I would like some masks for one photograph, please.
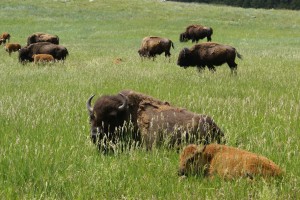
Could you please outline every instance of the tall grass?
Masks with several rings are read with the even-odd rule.
[[[11,42],[18,42],[25,46],[27,37],[34,32],[46,32],[59,35],[61,44],[68,48],[70,55],[64,64],[60,63],[49,65],[19,64],[16,53],[10,57],[3,49],[0,53],[0,125],[0,198],[6,199],[221,199],[296,199],[300,197],[299,183],[300,95],[299,90],[300,62],[300,18],[298,12],[285,10],[245,9],[202,4],[165,2],[145,0],[104,1],[100,0],[63,1],[5,0],[0,5],[0,25],[2,32],[7,31],[12,35]],[[286,174],[282,180],[258,180],[253,183],[246,180],[224,181],[220,179],[210,180],[194,177],[182,180],[177,177],[178,152],[169,149],[159,148],[147,152],[143,149],[131,150],[112,156],[101,155],[89,140],[89,125],[85,102],[90,95],[115,94],[123,89],[132,89],[169,102],[173,105],[186,108],[192,111],[211,115],[226,134],[228,144],[261,154],[271,159],[285,170]],[[178,53],[184,47],[191,47],[192,43],[178,43],[179,35],[187,25],[193,23],[206,25],[214,28],[213,41],[232,45],[244,56],[244,60],[238,60],[238,75],[234,78],[226,64],[218,68],[214,75],[207,70],[200,75],[194,68],[182,69],[176,65]],[[142,37],[156,35],[169,38],[176,44],[170,61],[161,56],[154,61],[149,60],[141,61],[137,53]],[[114,61],[118,58],[123,59],[118,65]]]

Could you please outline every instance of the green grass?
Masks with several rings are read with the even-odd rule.
[[[19,64],[16,53],[10,57],[4,50],[0,51],[0,81],[0,199],[7,199],[263,199],[300,199],[299,145],[300,135],[300,94],[299,90],[300,64],[300,17],[298,11],[279,10],[245,9],[202,4],[165,2],[145,0],[106,1],[102,0],[63,1],[5,0],[0,4],[1,32],[8,31],[11,35],[11,42],[18,42],[25,46],[28,36],[34,32],[46,32],[59,35],[61,44],[68,48],[70,55],[64,64],[60,63],[48,65]],[[265,181],[261,180],[251,183],[246,180],[228,181],[217,179],[211,181],[197,177],[191,177],[182,181],[177,175],[179,152],[162,148],[147,152],[142,149],[129,151],[112,156],[106,156],[99,154],[89,138],[89,125],[85,102],[90,95],[115,94],[124,89],[132,89],[169,102],[174,105],[186,108],[192,111],[211,115],[224,131],[229,145],[241,148],[261,154],[271,159],[285,170],[286,174],[282,180]],[[214,28],[213,41],[232,45],[244,56],[244,60],[238,60],[238,77],[230,76],[230,70],[226,64],[218,68],[214,75],[207,70],[200,75],[194,68],[182,69],[176,65],[178,53],[184,47],[191,47],[192,43],[179,43],[179,34],[191,23],[203,24]],[[148,60],[142,62],[137,53],[142,37],[156,35],[170,38],[175,44],[170,63],[162,55],[154,61]],[[119,64],[113,63],[118,57],[124,60]]]

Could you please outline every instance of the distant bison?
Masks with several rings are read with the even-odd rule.
[[[27,38],[27,46],[34,43],[43,42],[48,42],[59,45],[59,37],[56,35],[54,35],[46,33],[35,33],[31,35]]]
[[[9,54],[10,56],[12,52],[15,52],[21,49],[21,45],[17,43],[8,43],[5,45],[5,49]]]
[[[213,33],[213,29],[211,27],[207,27],[200,25],[191,25],[186,28],[186,31],[180,34],[180,42],[187,42],[188,40],[192,40],[192,42],[196,42],[196,44],[199,40],[204,38],[207,37],[207,40],[208,42],[211,41],[211,37]]]
[[[11,37],[9,33],[5,32],[1,34],[0,37],[0,46],[2,43],[5,44],[7,40],[9,42],[10,41],[10,37]]]
[[[222,142],[224,134],[210,116],[194,113],[181,108],[172,106],[167,102],[161,101],[149,96],[130,90],[123,90],[118,95],[104,96],[100,97],[95,103],[94,107],[91,106],[91,101],[94,96],[90,97],[87,102],[87,107],[89,114],[91,126],[91,138],[94,143],[102,144],[101,148],[106,150],[108,142],[103,142],[104,138],[114,144],[118,139],[116,138],[120,131],[128,130],[128,127],[131,127],[130,133],[125,134],[133,134],[129,136],[139,143],[145,144],[147,149],[151,149],[154,144],[166,143],[170,146],[176,146],[182,143],[209,143],[213,141]]]
[[[54,44],[47,42],[38,42],[40,43],[35,43],[28,46],[24,47],[19,50],[19,61],[21,62],[28,61],[32,62],[33,60],[33,55],[36,54],[49,54],[53,56],[55,60],[65,60],[68,55],[68,50],[63,46]]]
[[[32,57],[34,61],[35,64],[38,63],[53,62],[54,61],[54,57],[52,55],[48,54],[34,54]]]
[[[185,175],[203,175],[206,177],[213,178],[214,176],[218,176],[225,179],[232,179],[242,177],[247,177],[251,179],[257,176],[265,177],[279,176],[283,173],[279,166],[278,166],[273,162],[265,157],[251,152],[228,146],[216,144],[211,144],[203,146],[199,146],[192,144],[185,147],[180,156],[180,164],[179,168],[178,175],[182,176]]]
[[[237,65],[235,61],[236,56],[241,59],[242,59],[242,57],[237,51],[234,47],[217,43],[209,42],[199,44],[195,45],[191,48],[190,49],[186,48],[180,51],[177,63],[180,67],[188,68],[186,67],[191,66],[197,66],[197,67],[199,71],[203,70],[206,65],[212,72],[216,71],[214,66],[218,66],[227,63],[231,70],[231,73],[237,73]]]
[[[170,51],[171,47],[174,48],[174,45],[172,41],[166,38],[157,37],[151,36],[153,37],[147,37],[143,38],[142,42],[141,47],[138,51],[139,55],[142,57],[146,57],[150,58],[151,56],[153,59],[157,56],[155,55],[161,55],[159,54],[165,53],[165,57],[170,57],[171,55]]]

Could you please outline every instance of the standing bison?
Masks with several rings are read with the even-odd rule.
[[[55,60],[65,60],[68,54],[68,50],[63,46],[54,44],[47,42],[38,42],[40,43],[35,43],[28,46],[24,47],[19,50],[19,61],[23,63],[24,61],[28,61],[32,62],[33,60],[33,55],[36,54],[49,54],[53,56]]]
[[[148,57],[148,58],[152,57],[154,61],[155,56],[160,54],[165,53],[165,57],[170,57],[171,55],[170,51],[171,47],[171,45],[174,50],[174,45],[172,41],[166,38],[156,37],[151,36],[153,37],[147,37],[143,38],[142,42],[141,47],[138,51],[139,55],[142,57]]]
[[[185,147],[180,156],[180,163],[179,168],[178,175],[182,176],[187,175],[196,175],[194,174],[202,175],[205,177],[213,178],[214,176],[218,176],[225,179],[233,179],[243,177],[252,179],[255,177],[260,176],[264,178],[277,176],[281,176],[283,173],[279,166],[278,166],[272,161],[265,157],[251,152],[228,146],[216,144],[211,144],[203,146],[199,146],[192,144]]]
[[[87,100],[87,108],[89,113],[91,128],[91,138],[93,142],[98,144],[101,149],[107,150],[108,144],[114,144],[118,139],[118,134],[122,131],[131,129],[125,134],[129,134],[132,139],[139,143],[143,143],[147,149],[151,149],[153,145],[158,145],[164,143],[170,146],[176,146],[182,143],[189,143],[193,142],[198,143],[209,143],[213,141],[222,142],[223,133],[210,116],[194,113],[181,108],[172,106],[167,102],[161,101],[149,96],[130,90],[123,90],[118,95],[104,96],[100,97],[95,103],[94,107],[91,106],[92,96]]]
[[[211,37],[213,33],[213,29],[211,27],[207,27],[200,25],[191,25],[186,28],[186,31],[180,34],[180,42],[187,42],[188,40],[192,40],[192,42],[196,42],[196,44],[199,40],[204,38],[207,37],[207,41],[211,41]]]
[[[180,51],[177,63],[180,67],[188,68],[186,67],[191,66],[197,66],[198,70],[201,71],[207,66],[212,72],[215,72],[216,70],[214,66],[219,66],[225,63],[227,63],[231,70],[231,73],[237,73],[237,65],[235,61],[236,56],[242,60],[242,57],[235,48],[230,46],[211,42],[207,42],[195,45],[191,49],[185,48]]]
[[[34,43],[43,42],[48,42],[59,45],[59,37],[56,35],[54,35],[46,33],[35,33],[31,35],[27,38],[27,46]]]
[[[11,37],[9,33],[5,32],[1,34],[0,37],[0,46],[2,43],[5,44],[7,40],[9,42],[10,41],[10,37]]]

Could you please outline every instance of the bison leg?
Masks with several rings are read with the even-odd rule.
[[[232,74],[237,75],[237,65],[234,61],[230,63],[228,63],[228,64],[231,70],[231,74],[234,75]]]
[[[201,73],[205,70],[205,66],[197,66],[198,72]]]
[[[209,70],[213,73],[217,71],[216,70],[214,66],[213,65],[209,65],[207,66]]]

